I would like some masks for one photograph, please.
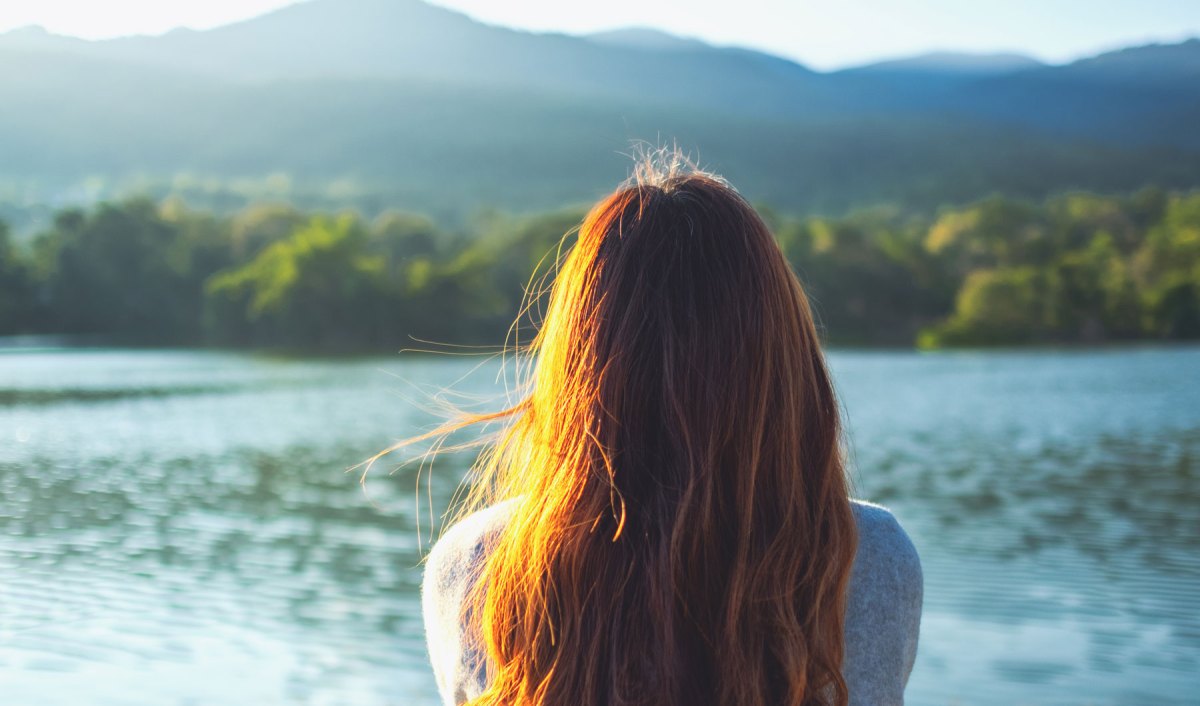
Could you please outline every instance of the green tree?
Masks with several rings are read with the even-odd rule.
[[[0,335],[8,335],[25,332],[31,329],[35,323],[36,311],[34,283],[30,264],[20,251],[12,244],[7,224],[0,220]]]
[[[172,256],[179,237],[178,224],[163,218],[156,204],[143,198],[115,204],[101,204],[91,215],[75,209],[59,212],[51,230],[40,235],[36,247],[51,312],[50,328],[63,332],[116,334],[147,341],[184,342],[197,328],[198,310],[188,304],[190,298],[188,273],[178,270],[178,259]]]
[[[822,219],[785,223],[778,230],[778,238],[787,258],[803,282],[819,321],[833,340],[858,343],[909,343],[920,327],[944,313],[954,290],[954,283],[942,277],[921,242],[923,228],[890,212],[865,212],[840,220]]]
[[[1032,267],[1013,268],[975,271],[967,277],[958,295],[953,315],[946,322],[923,331],[918,341],[920,347],[933,347],[950,345],[990,345],[1031,342],[1043,338],[1048,288],[1045,274]]]
[[[347,215],[337,217],[315,216],[286,239],[273,243],[246,265],[214,275],[207,284],[209,330],[221,342],[259,345],[315,347],[325,349],[345,349],[359,347],[387,338],[387,303],[381,277],[385,266],[381,256],[367,253],[367,232],[355,217]]]
[[[1185,196],[1172,196],[1168,202],[1162,221],[1151,230],[1143,245],[1136,253],[1134,266],[1143,294],[1143,307],[1146,328],[1156,335],[1169,338],[1194,338],[1200,336],[1200,192]]]

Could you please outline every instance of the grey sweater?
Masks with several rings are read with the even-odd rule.
[[[915,659],[923,593],[923,581],[918,555],[910,539],[887,508],[857,500],[852,502],[860,540],[851,575],[845,631],[845,657],[843,668],[852,706],[892,706],[902,704],[904,688]],[[502,529],[510,506],[502,503],[469,516],[448,530],[429,553],[422,591],[427,642],[438,688],[445,705],[454,706],[480,694],[487,684],[484,658],[467,646],[462,610],[464,597],[481,570],[489,540]]]

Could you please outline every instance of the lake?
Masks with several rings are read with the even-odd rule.
[[[452,385],[459,404],[485,403],[500,392],[496,361],[455,357],[386,357],[368,360],[301,360],[219,352],[10,348],[0,356],[0,695],[12,705],[435,704],[436,694],[426,659],[419,609],[420,559],[431,527],[457,487],[467,457],[442,457],[431,465],[380,462],[362,487],[353,466],[395,440],[426,429],[438,419],[435,393]],[[849,421],[857,495],[890,506],[917,544],[924,564],[926,599],[918,661],[907,692],[910,704],[1197,704],[1200,690],[1200,347],[980,352],[835,351],[830,358]]]

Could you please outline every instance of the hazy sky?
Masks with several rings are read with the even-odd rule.
[[[827,0],[594,0],[588,3],[559,0],[434,0],[436,4],[455,8],[488,22],[533,30],[581,33],[627,26],[650,26],[716,43],[755,47],[793,58],[817,68],[829,68],[938,49],[974,51],[1016,51],[1057,62],[1111,48],[1150,41],[1173,41],[1200,34],[1200,0]],[[161,33],[178,26],[206,28],[242,19],[289,4],[289,0],[0,0],[0,31],[35,23],[55,32],[91,38]]]

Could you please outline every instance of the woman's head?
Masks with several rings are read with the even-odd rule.
[[[805,296],[766,226],[750,206],[728,185],[711,175],[691,172],[637,182],[614,193],[591,210],[554,284],[549,311],[534,346],[539,357],[528,411],[535,439],[571,447],[582,430],[604,466],[619,535],[622,506],[636,505],[632,521],[649,529],[663,519],[662,504],[671,509],[693,499],[704,512],[737,512],[731,504],[753,502],[761,492],[758,483],[816,482],[837,455],[837,407]],[[772,478],[756,454],[777,440],[790,451],[821,454],[819,458],[771,459],[795,464]],[[721,468],[740,468],[738,473],[712,473]]]
[[[639,704],[844,704],[847,696],[840,672],[845,591],[856,542],[839,447],[839,412],[805,295],[766,226],[747,202],[718,177],[674,169],[661,173],[647,172],[599,203],[588,215],[553,284],[548,311],[532,347],[536,358],[527,398],[508,411],[512,421],[478,469],[473,507],[512,498],[513,518],[496,542],[471,606],[490,665],[491,687],[479,703],[564,705]]]

